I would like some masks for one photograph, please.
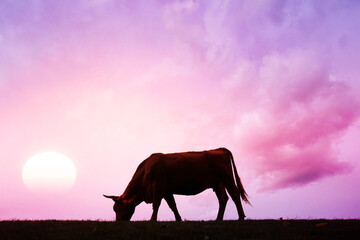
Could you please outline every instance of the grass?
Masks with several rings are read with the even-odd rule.
[[[41,240],[44,239],[55,239],[53,240],[74,239],[78,240],[87,239],[121,239],[125,240],[134,239],[138,240],[145,239],[168,240],[172,239],[179,240],[185,240],[198,239],[203,240],[224,239],[228,240],[237,239],[360,239],[360,220],[248,220],[240,222],[236,221],[225,221],[221,222],[209,221],[188,221],[179,223],[175,222],[150,222],[146,221],[126,222],[84,221],[64,221],[49,220],[45,221],[0,221],[0,240],[33,239]]]

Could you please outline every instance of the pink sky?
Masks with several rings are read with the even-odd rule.
[[[111,201],[102,197],[102,194],[122,195],[138,164],[154,152],[175,152],[226,147],[233,152],[238,170],[253,206],[244,205],[247,218],[360,218],[360,212],[360,147],[360,98],[360,59],[360,5],[358,1],[269,1],[259,0],[229,1],[117,1],[113,0],[47,1],[5,1],[0,4],[0,219],[114,219]],[[57,151],[69,157],[75,164],[77,171],[76,183],[67,193],[53,194],[31,192],[24,185],[21,174],[25,162],[34,155],[46,151]],[[209,190],[195,197],[175,196],[182,219],[216,219],[218,204],[214,193]],[[144,203],[137,208],[133,220],[150,219],[151,206]],[[170,220],[175,219],[164,201],[160,208],[159,219]],[[225,214],[225,219],[235,219],[237,215],[233,202],[229,201]]]

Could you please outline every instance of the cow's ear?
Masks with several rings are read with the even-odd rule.
[[[103,196],[107,198],[111,198],[113,201],[118,202],[121,200],[119,196],[115,196],[103,195]]]

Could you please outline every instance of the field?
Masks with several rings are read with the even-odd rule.
[[[360,220],[248,220],[240,222],[236,221],[226,221],[222,222],[208,221],[187,221],[179,223],[175,222],[150,222],[146,221],[128,222],[83,221],[61,221],[52,220],[48,221],[0,221],[0,240],[15,239],[35,239],[39,240],[46,239],[74,239],[78,240],[85,239],[137,239],[135,240],[148,239],[160,240],[181,239],[187,240],[196,239],[204,240],[221,239],[229,240],[234,239],[360,239]]]

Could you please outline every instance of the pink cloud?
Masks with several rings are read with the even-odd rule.
[[[343,82],[335,82],[331,79],[330,70],[326,61],[307,52],[295,51],[281,56],[277,54],[265,57],[263,62],[259,69],[258,81],[260,86],[256,89],[260,92],[261,100],[251,112],[246,112],[240,115],[236,131],[237,138],[245,153],[250,155],[255,160],[252,166],[257,168],[264,185],[260,188],[280,188],[290,186],[307,184],[323,177],[340,173],[349,168],[348,164],[337,160],[334,145],[335,141],[356,121],[359,115],[359,103],[349,90],[348,86]]]

